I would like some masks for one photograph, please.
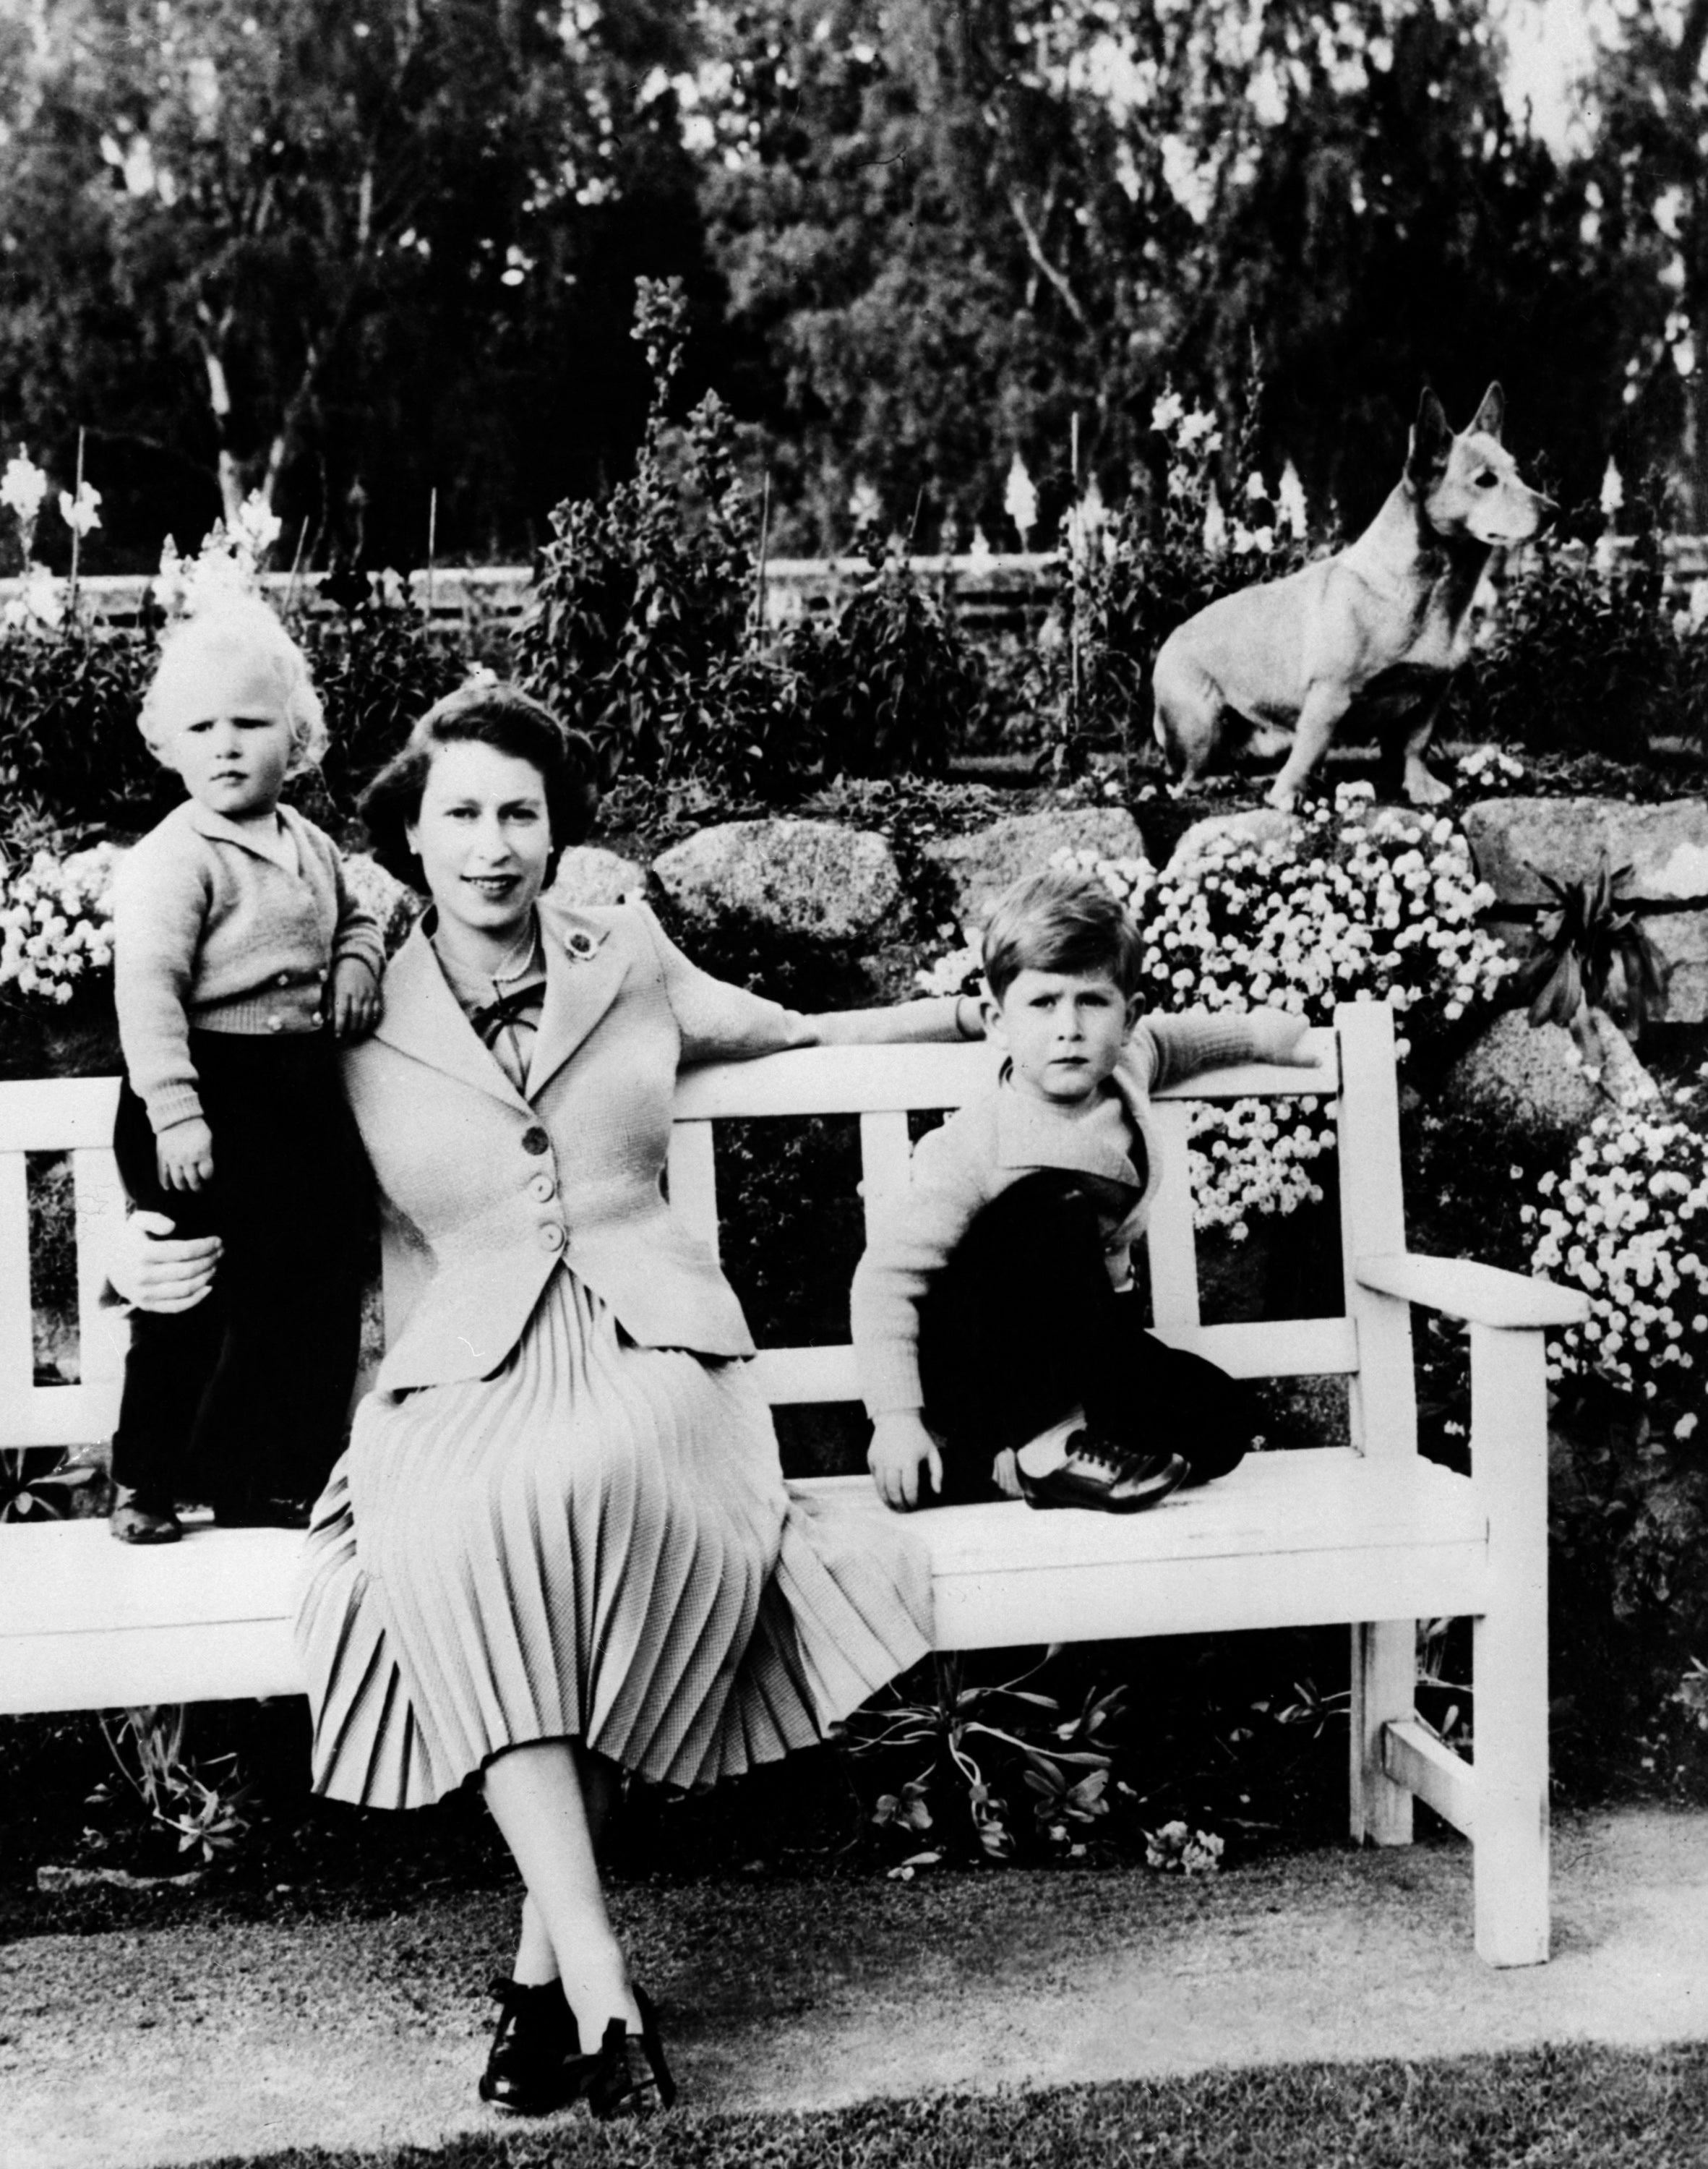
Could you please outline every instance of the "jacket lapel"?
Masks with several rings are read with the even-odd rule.
[[[546,992],[529,1069],[527,1090],[529,1099],[536,1100],[548,1083],[579,1048],[610,1007],[625,977],[630,961],[623,944],[609,941],[610,924],[604,916],[545,905],[540,913],[546,974]]]
[[[445,979],[419,920],[386,968],[382,986],[383,1013],[374,1035],[376,1040],[515,1107],[528,1106],[469,1023]]]

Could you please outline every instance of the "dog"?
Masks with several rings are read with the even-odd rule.
[[[1347,549],[1284,578],[1216,600],[1179,627],[1162,644],[1152,670],[1153,730],[1179,781],[1194,782],[1230,732],[1248,733],[1256,751],[1275,751],[1292,733],[1291,753],[1266,794],[1269,805],[1290,811],[1346,718],[1374,730],[1385,746],[1402,744],[1404,793],[1413,805],[1437,804],[1450,792],[1426,767],[1423,755],[1454,674],[1471,650],[1477,627],[1473,607],[1493,555],[1533,539],[1557,508],[1524,482],[1501,440],[1505,402],[1498,383],[1491,385],[1467,429],[1455,436],[1434,392],[1423,392],[1402,475],[1374,521]]]

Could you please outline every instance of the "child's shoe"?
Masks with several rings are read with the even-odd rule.
[[[1081,1428],[1067,1439],[1066,1458],[1046,1474],[1031,1475],[1022,1461],[1019,1471],[1022,1492],[1029,1506],[1042,1509],[1073,1507],[1120,1513],[1140,1512],[1157,1505],[1179,1486],[1188,1474],[1188,1463],[1180,1455],[1170,1452],[1144,1454],[1126,1452]]]
[[[170,1501],[129,1485],[115,1484],[109,1532],[118,1541],[136,1544],[158,1544],[179,1541],[184,1532]]]

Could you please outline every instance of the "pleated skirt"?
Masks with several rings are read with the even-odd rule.
[[[443,1797],[508,1746],[547,1739],[573,1738],[646,1778],[697,1788],[811,1743],[928,1648],[929,1569],[907,1528],[791,1495],[782,1479],[770,1411],[742,1365],[635,1346],[607,1307],[565,1266],[554,1274],[516,1351],[495,1377],[367,1399],[311,1522],[295,1627],[314,1717],[313,1776],[318,1791],[359,1804],[405,1808]]]

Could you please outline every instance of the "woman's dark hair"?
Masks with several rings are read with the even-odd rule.
[[[513,684],[492,680],[466,685],[443,698],[416,722],[403,749],[372,779],[358,801],[376,860],[386,871],[418,892],[425,889],[421,863],[407,842],[406,829],[418,818],[428,775],[439,749],[455,743],[477,742],[535,766],[544,781],[553,846],[545,878],[549,886],[563,847],[580,842],[590,829],[599,797],[597,757],[587,737],[568,728],[543,704]]]

